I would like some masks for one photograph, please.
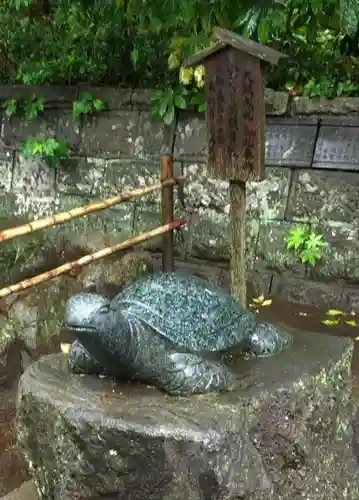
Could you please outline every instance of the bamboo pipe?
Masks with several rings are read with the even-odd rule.
[[[6,229],[0,232],[0,242],[33,233],[45,228],[52,227],[72,220],[76,218],[114,206],[114,205],[133,200],[139,197],[148,195],[153,192],[161,189],[165,186],[169,186],[182,183],[184,181],[184,177],[179,177],[177,178],[169,179],[165,181],[141,188],[136,189],[130,192],[126,192],[119,195],[107,199],[71,209],[68,211],[50,215],[44,218],[19,226]]]
[[[105,248],[88,255],[82,257],[74,261],[66,263],[58,267],[31,278],[26,279],[16,284],[0,289],[0,298],[3,298],[11,294],[19,292],[38,285],[51,279],[74,270],[82,267],[109,255],[141,243],[172,230],[177,229],[186,224],[186,220],[182,219],[178,219],[170,223],[163,225],[140,235],[128,239],[124,241]]]

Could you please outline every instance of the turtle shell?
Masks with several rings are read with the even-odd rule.
[[[257,323],[255,315],[239,305],[229,294],[217,286],[195,276],[179,273],[159,273],[138,280],[121,291],[111,302],[111,309],[120,308],[130,322],[133,316],[162,336],[177,346],[196,352],[205,351],[220,351],[238,344],[246,344]]]

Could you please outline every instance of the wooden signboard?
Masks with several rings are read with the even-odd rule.
[[[262,180],[264,173],[264,162],[265,140],[263,122],[262,118],[265,114],[263,72],[261,66],[255,58],[245,53],[232,48],[217,52],[217,57],[209,58],[206,63],[205,91],[207,104],[206,115],[208,130],[208,167],[210,175],[226,180],[228,179],[245,181]]]
[[[187,66],[203,64],[205,68],[206,117],[208,136],[208,168],[211,176],[225,180],[235,180],[244,182],[262,180],[264,175],[265,129],[264,66],[269,63],[276,64],[283,54],[224,29],[216,28],[215,33],[216,45],[203,51],[186,61]]]
[[[246,182],[263,180],[265,164],[265,111],[264,88],[264,69],[266,64],[277,64],[283,54],[224,29],[216,28],[214,32],[216,44],[185,61],[185,66],[196,66],[203,64],[205,68],[206,115],[208,138],[208,172],[211,177],[230,181],[230,218],[231,240],[231,290],[233,297],[245,304],[246,300],[246,274],[245,261],[246,239]]]

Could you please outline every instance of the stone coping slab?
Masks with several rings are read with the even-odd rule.
[[[234,352],[227,358],[238,374],[238,386],[234,392],[185,398],[171,397],[147,386],[118,383],[108,379],[69,374],[65,355],[48,355],[26,369],[19,383],[17,425],[18,440],[37,485],[40,500],[106,499],[165,500],[240,499],[291,500],[307,498],[313,500],[346,499],[353,500],[359,498],[359,468],[353,453],[352,421],[353,409],[351,394],[350,368],[353,346],[352,340],[323,335],[293,332],[296,341],[292,348],[273,358],[244,360]]]

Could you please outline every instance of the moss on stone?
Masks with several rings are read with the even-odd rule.
[[[62,327],[66,303],[71,293],[75,293],[76,287],[75,279],[64,276],[30,289],[13,303],[8,313],[10,317],[18,323],[19,327],[19,335],[29,348],[35,349],[42,345],[46,346],[51,344],[52,340],[58,336]]]
[[[15,321],[1,316],[0,335],[0,354],[4,353],[9,345],[17,338],[18,332],[18,323]]]
[[[62,331],[66,304],[69,297],[87,287],[94,285],[101,291],[102,286],[108,284],[117,285],[121,288],[145,275],[153,272],[152,256],[148,253],[139,251],[112,255],[112,258],[103,259],[81,269],[79,273],[73,276],[64,275],[30,289],[18,296],[8,308],[8,314],[9,318],[0,329],[0,351],[2,342],[9,343],[17,337],[21,338],[29,349],[38,349],[44,346],[51,346]]]

